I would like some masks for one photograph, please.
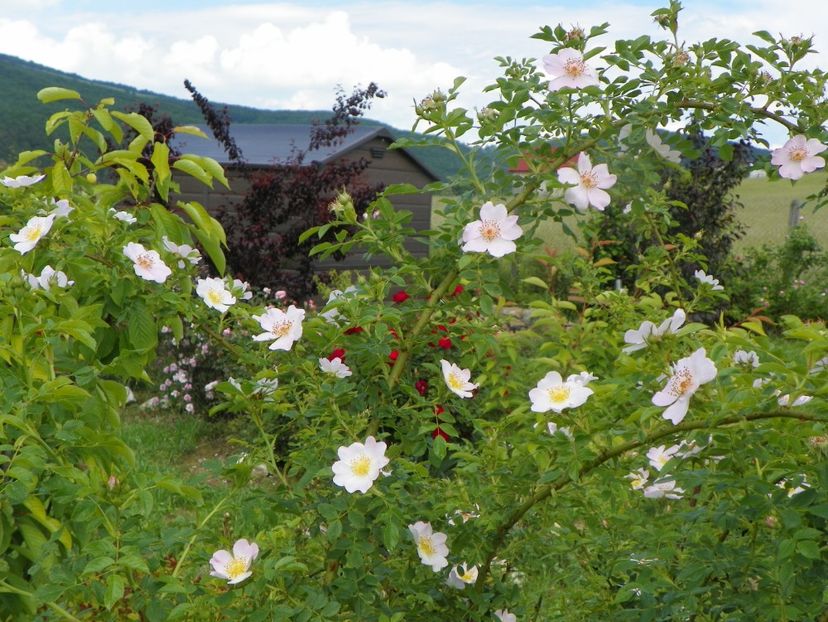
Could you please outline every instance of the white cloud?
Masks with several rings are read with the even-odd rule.
[[[399,1],[337,3],[338,9],[302,4],[244,4],[188,10],[176,9],[180,4],[170,2],[170,10],[123,9],[85,13],[57,0],[37,0],[28,4],[1,0],[0,51],[91,78],[120,82],[185,98],[182,81],[189,77],[210,100],[273,108],[329,109],[337,84],[346,89],[375,80],[390,96],[375,103],[370,115],[400,127],[409,127],[414,120],[413,104],[439,86],[445,90],[457,74],[469,77],[460,105],[481,108],[492,96],[480,93],[500,73],[494,56],[538,57],[547,52],[546,43],[528,38],[544,23],[578,24],[585,27],[609,21],[612,29],[600,44],[609,45],[617,38],[661,34],[648,15],[663,2],[644,7],[639,3],[531,3],[517,7],[511,3],[454,4],[447,2],[406,3]],[[682,16],[680,36],[688,42],[721,36],[750,42],[752,30],[764,29],[789,35],[821,33],[816,46],[828,50],[828,3],[805,0],[754,0],[749,3],[728,3],[723,7],[703,0],[687,0]],[[808,58],[806,66],[826,65],[824,54]]]

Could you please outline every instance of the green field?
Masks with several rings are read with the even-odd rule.
[[[766,243],[779,244],[783,242],[786,235],[791,201],[795,199],[803,199],[825,186],[828,177],[827,173],[813,173],[804,177],[793,184],[787,180],[747,179],[742,183],[738,191],[740,200],[744,205],[744,209],[737,210],[737,218],[747,226],[747,236],[737,244],[737,248],[760,246]],[[824,247],[828,247],[828,209],[823,208],[815,213],[812,207],[806,206],[801,211],[801,221],[807,225],[810,231]]]
[[[746,236],[736,244],[736,248],[740,250],[765,244],[781,244],[784,240],[788,229],[789,210],[792,200],[805,198],[825,186],[828,181],[828,173],[822,172],[807,175],[793,184],[788,180],[745,179],[737,191],[740,201],[744,207],[737,210],[737,217],[747,228]],[[815,213],[812,206],[806,205],[801,211],[801,222],[806,223],[810,231],[824,247],[828,249],[828,207]],[[539,232],[542,239],[546,240],[549,246],[560,249],[571,248],[574,242],[563,233],[560,224],[553,222],[540,225]],[[438,225],[442,218],[439,214],[433,213],[432,226]],[[435,210],[440,206],[439,198],[435,198],[434,205]],[[575,229],[573,216],[571,228]]]

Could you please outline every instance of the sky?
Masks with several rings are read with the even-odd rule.
[[[144,0],[137,2],[86,0],[0,0],[0,52],[89,78],[116,82],[183,98],[188,96],[181,83],[187,77],[212,101],[273,109],[330,109],[338,84],[346,90],[375,81],[389,96],[375,104],[368,116],[408,130],[415,120],[413,105],[437,88],[447,89],[458,75],[468,77],[460,104],[480,109],[492,98],[481,91],[500,74],[495,56],[539,58],[548,52],[547,44],[529,37],[543,24],[587,27],[609,21],[611,31],[594,44],[609,45],[616,39],[645,35],[662,36],[649,14],[668,3],[648,0],[580,0],[572,2],[541,0],[517,2],[486,0],[409,0],[270,2],[254,0]],[[762,29],[787,36],[814,35],[820,54],[811,56],[802,66],[828,68],[828,0],[685,0],[680,19],[680,38],[690,43],[712,37],[727,37],[743,42],[757,42],[751,33]]]

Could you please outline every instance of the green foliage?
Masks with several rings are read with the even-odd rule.
[[[193,204],[177,215],[155,199],[175,190],[164,145],[153,145],[151,169],[139,158],[149,141],[105,100],[88,111],[56,113],[46,127],[69,132],[50,152],[26,153],[5,175],[46,172],[42,185],[0,189],[8,231],[17,231],[57,195],[76,208],[26,251],[0,248],[2,283],[2,479],[0,613],[9,619],[130,620],[493,620],[509,609],[519,620],[596,619],[802,620],[826,617],[828,420],[826,384],[828,333],[824,324],[783,316],[778,337],[769,338],[756,317],[729,328],[707,315],[728,295],[712,283],[686,278],[677,266],[701,256],[698,239],[670,234],[672,202],[660,180],[665,161],[647,149],[619,151],[619,131],[628,122],[638,132],[690,116],[720,149],[737,135],[755,138],[756,124],[769,120],[825,141],[824,74],[792,67],[810,45],[759,35],[768,45],[753,52],[784,73],[772,86],[758,77],[762,64],[733,42],[712,40],[684,49],[677,42],[679,4],[674,2],[655,17],[676,39],[618,41],[612,50],[588,47],[607,25],[585,31],[546,27],[535,35],[553,50],[574,46],[599,68],[593,85],[552,90],[533,62],[505,59],[485,115],[455,107],[464,80],[417,106],[429,135],[443,136],[465,168],[467,178],[431,187],[450,195],[441,226],[424,234],[431,256],[414,259],[405,248],[411,214],[396,210],[388,197],[410,187],[390,187],[361,221],[347,208],[305,234],[319,256],[354,249],[395,259],[393,267],[372,270],[314,314],[292,307],[248,303],[226,281],[211,297],[187,260],[162,279],[151,255],[124,256],[128,241],[161,249],[162,236],[202,247],[220,265],[223,232]],[[118,433],[118,411],[126,399],[125,380],[146,381],[163,325],[181,341],[191,322],[232,355],[239,374],[216,385],[223,409],[245,424],[232,457],[205,464],[206,473],[189,482],[139,467]],[[565,260],[544,253],[535,235],[542,220],[600,218],[578,213],[558,170],[574,156],[586,153],[618,175],[611,202],[637,189],[625,222],[650,245],[628,270],[632,287],[616,290],[599,242]],[[527,162],[528,175],[483,175],[458,140],[476,126],[482,146]],[[32,291],[28,279],[48,262],[65,271],[75,285]],[[525,286],[518,323],[504,309],[517,279]],[[117,139],[129,124],[140,136],[110,152],[98,133]],[[744,94],[771,96],[789,115],[745,103]],[[128,225],[108,211],[128,206],[137,221]],[[223,338],[226,328],[253,336],[237,344]],[[337,358],[352,370],[350,376],[325,371]],[[553,279],[567,268],[566,299]]]
[[[806,319],[825,320],[828,315],[828,254],[814,238],[806,225],[802,224],[791,229],[784,243],[780,246],[766,245],[758,249],[751,249],[742,256],[735,258],[729,267],[727,282],[734,308],[731,314],[736,317],[762,313],[775,320],[783,315],[793,314]]]

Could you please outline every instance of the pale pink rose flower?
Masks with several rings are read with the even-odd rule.
[[[565,191],[565,200],[581,211],[585,211],[591,206],[600,212],[610,204],[610,195],[604,190],[612,187],[616,182],[617,176],[609,173],[606,164],[599,164],[593,167],[589,157],[585,152],[580,152],[578,159],[577,169],[566,167],[558,169],[558,180],[562,183],[572,185]]]
[[[816,155],[822,152],[828,148],[816,139],[808,139],[803,135],[797,135],[788,140],[783,147],[773,150],[772,154],[771,163],[779,167],[779,175],[784,178],[795,180],[800,178],[805,174],[825,166],[825,159]]]
[[[259,549],[257,545],[244,539],[239,539],[234,544],[232,553],[226,550],[216,551],[211,558],[210,563],[213,569],[210,573],[211,576],[227,580],[228,584],[232,585],[242,582],[251,575],[250,566],[259,554]]]
[[[585,63],[580,52],[572,48],[564,48],[557,53],[544,56],[543,61],[543,69],[551,79],[549,85],[550,91],[555,91],[566,87],[578,89],[594,85],[599,85],[598,79],[592,68]]]
[[[514,215],[509,215],[505,205],[486,202],[480,207],[480,219],[466,225],[462,235],[462,251],[467,252],[487,252],[491,255],[498,258],[510,253],[515,252],[516,248],[514,241],[523,234],[521,227],[517,225],[518,216]]]
[[[268,347],[272,350],[290,350],[294,342],[302,336],[302,323],[305,315],[305,311],[290,305],[286,312],[272,307],[267,308],[261,316],[253,316],[254,320],[258,321],[264,332],[252,338],[256,341],[274,341]]]
[[[676,425],[680,423],[686,415],[691,397],[701,385],[711,381],[716,377],[717,371],[714,362],[706,357],[706,352],[704,348],[700,348],[690,356],[679,360],[673,367],[672,374],[664,388],[652,396],[652,403],[658,406],[668,406],[662,416]]]
[[[153,250],[147,250],[142,244],[131,242],[123,247],[123,254],[133,261],[135,274],[146,280],[162,283],[170,276],[171,272],[169,268],[160,258],[159,254]]]

